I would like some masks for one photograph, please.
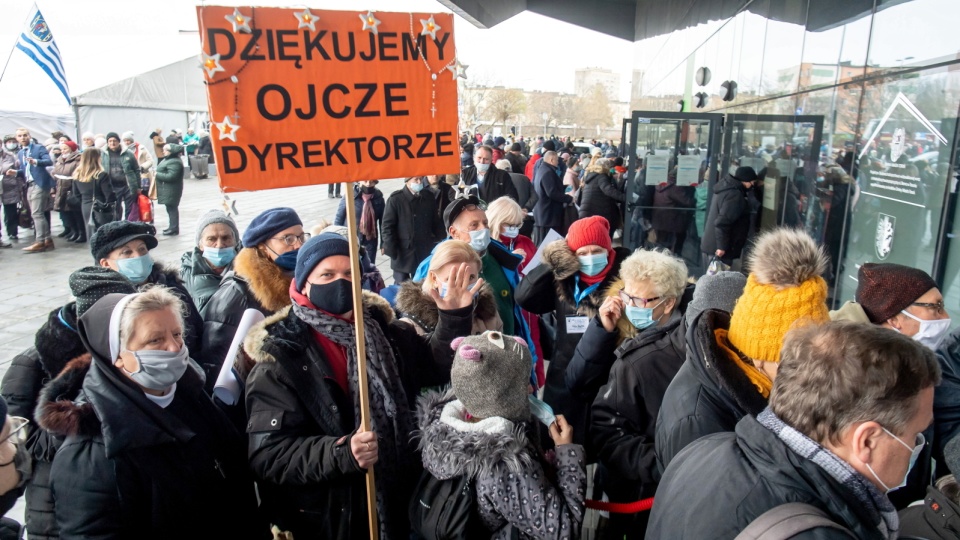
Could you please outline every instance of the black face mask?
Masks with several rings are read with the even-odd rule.
[[[345,279],[340,278],[329,283],[321,285],[311,283],[308,296],[311,303],[318,308],[328,313],[335,315],[342,315],[353,310],[353,289],[352,282]]]
[[[374,193],[375,189],[374,187],[361,187],[362,194],[363,193],[370,194]]]

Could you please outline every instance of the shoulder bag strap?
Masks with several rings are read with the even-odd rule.
[[[854,537],[849,530],[829,519],[822,510],[806,503],[787,503],[770,509],[755,519],[737,536],[734,540],[783,540],[791,538],[799,533],[816,528],[826,527],[841,531],[852,538]]]

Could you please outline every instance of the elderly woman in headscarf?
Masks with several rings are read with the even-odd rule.
[[[181,157],[183,150],[183,146],[176,144],[164,144],[164,159],[157,165],[155,178],[157,183],[157,199],[159,204],[165,205],[168,216],[168,228],[161,232],[165,235],[179,235],[179,212],[178,208],[183,192],[184,166]]]
[[[50,477],[54,499],[71,503],[56,505],[55,511],[61,537],[168,538],[182,536],[207,537],[254,538],[268,536],[267,525],[258,523],[254,488],[244,456],[245,441],[205,393],[200,371],[190,360],[183,338],[183,301],[160,285],[136,294],[110,294],[103,297],[78,319],[78,333],[93,358],[88,372],[82,378],[69,371],[49,384],[64,389],[80,384],[83,398],[72,402],[61,390],[44,394],[51,400],[40,400],[38,419],[42,427],[65,439],[53,462]]]

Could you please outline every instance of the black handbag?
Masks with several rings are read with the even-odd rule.
[[[82,201],[81,195],[78,192],[76,186],[76,181],[74,181],[71,186],[71,189],[66,198],[66,203],[69,209],[74,210],[80,209]]]
[[[115,205],[111,203],[105,203],[95,200],[92,211],[92,216],[96,227],[99,227],[116,219],[115,214]]]
[[[17,207],[18,225],[22,228],[33,228],[34,225],[32,217],[32,213],[25,189],[22,189],[20,200]]]

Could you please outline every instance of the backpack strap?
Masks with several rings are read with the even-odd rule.
[[[737,536],[734,540],[783,540],[791,538],[801,532],[821,527],[827,527],[840,531],[853,538],[852,532],[829,519],[823,511],[816,507],[809,504],[793,502],[780,505],[772,508],[755,519]]]

